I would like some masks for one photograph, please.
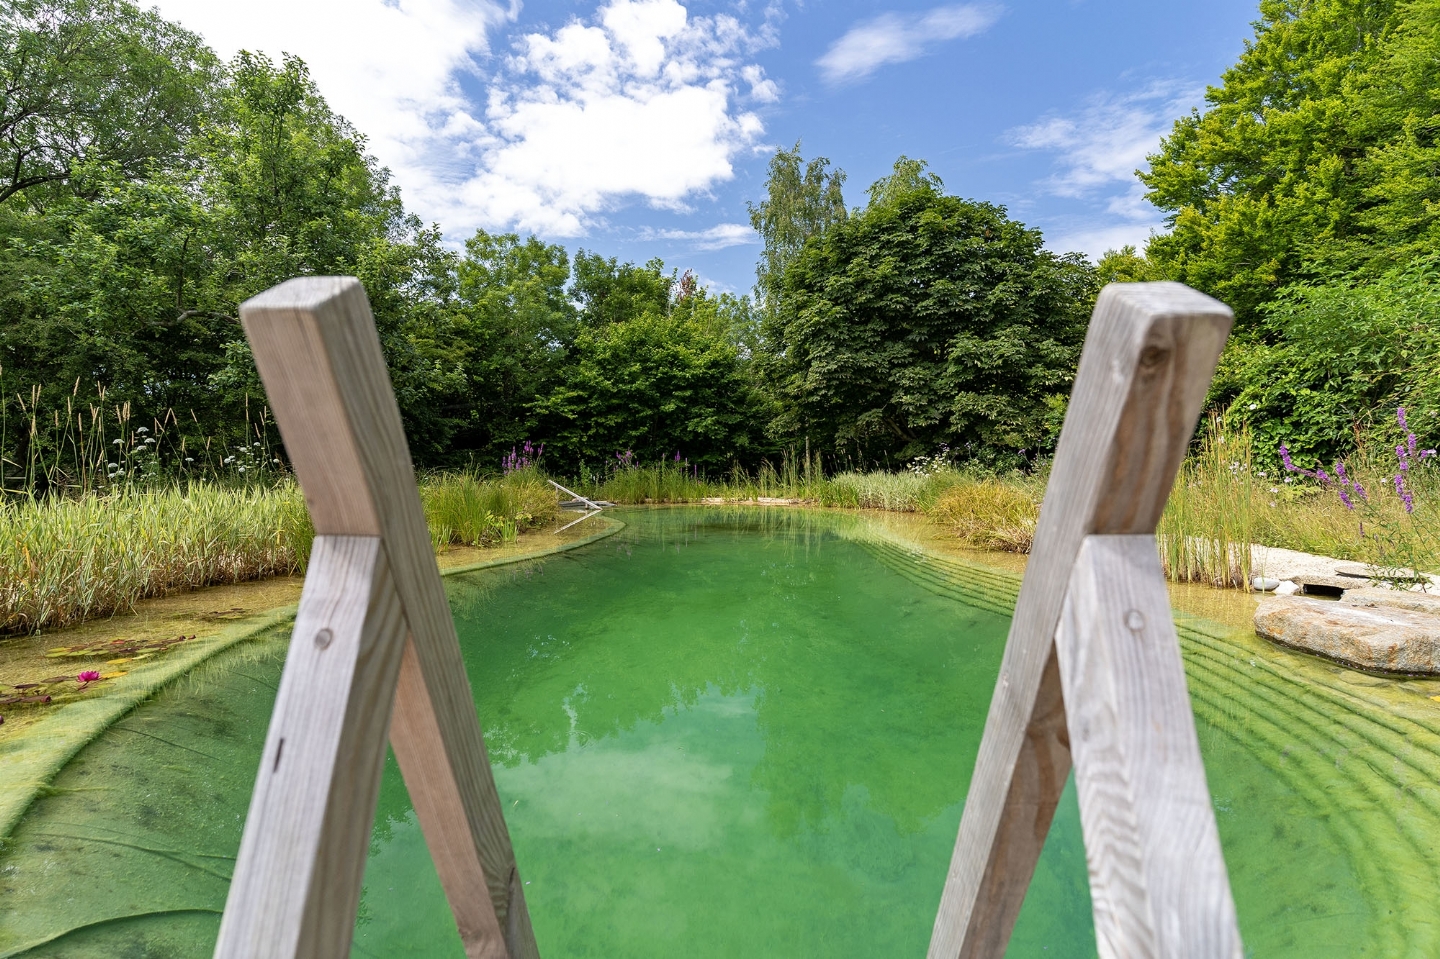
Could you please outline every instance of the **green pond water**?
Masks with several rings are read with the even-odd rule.
[[[667,509],[624,512],[627,529],[595,544],[539,561],[459,576],[446,581],[542,953],[544,957],[924,956],[999,663],[1017,578],[917,551],[858,517],[793,511]],[[1346,671],[1201,620],[1178,622],[1202,747],[1248,954],[1259,957],[1440,956],[1440,932],[1430,903],[1440,870],[1440,709],[1421,686]],[[288,638],[279,630],[219,657],[121,720],[70,763],[0,849],[0,956],[207,957],[213,944]],[[386,762],[353,951],[355,956],[464,956],[393,756]],[[1007,956],[1092,957],[1095,951],[1077,804],[1067,788]]]

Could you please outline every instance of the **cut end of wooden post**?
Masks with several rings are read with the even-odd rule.
[[[240,314],[288,456],[304,493],[317,533],[340,535],[379,535],[383,528],[377,509],[376,485],[398,475],[413,478],[406,442],[368,301],[361,283],[353,277],[306,277],[289,280],[244,302]],[[377,452],[395,462],[377,462]]]

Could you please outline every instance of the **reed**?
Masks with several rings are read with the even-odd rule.
[[[483,547],[514,542],[521,532],[554,523],[559,514],[559,502],[556,492],[535,467],[510,471],[500,478],[488,478],[469,472],[431,474],[420,479],[419,489],[433,543],[438,552],[447,546]]]
[[[270,489],[240,489],[199,483],[156,489],[125,487],[80,496],[12,500],[0,504],[0,632],[11,633],[58,627],[132,608],[139,599],[179,590],[297,572],[304,569],[313,533],[302,497],[293,483]]]
[[[51,629],[130,609],[142,599],[187,589],[305,571],[314,532],[301,493],[293,481],[283,480],[269,486],[235,486],[205,480],[164,486],[132,484],[82,494],[11,498],[0,502],[0,635]],[[514,541],[520,532],[552,523],[558,517],[558,496],[533,468],[493,479],[465,473],[422,476],[420,492],[436,551],[451,546],[491,546]]]
[[[1212,416],[1206,425],[1199,451],[1182,464],[1156,532],[1165,575],[1173,581],[1206,583],[1210,585],[1247,588],[1252,579],[1250,543],[1255,542],[1256,483],[1267,478],[1254,472],[1250,432],[1244,426],[1227,432],[1218,418]]]
[[[778,465],[763,460],[753,471],[738,465],[721,479],[714,479],[683,462],[641,465],[622,459],[604,477],[590,476],[574,482],[586,496],[622,504],[669,504],[696,503],[715,499],[736,502],[765,499],[791,500],[815,506],[912,512],[925,509],[959,479],[959,474],[949,470],[926,472],[849,471],[826,477],[817,455],[784,455]]]

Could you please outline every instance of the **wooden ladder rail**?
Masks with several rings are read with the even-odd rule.
[[[982,739],[928,953],[930,959],[999,959],[1004,953],[1073,759],[1100,957],[1239,959],[1242,949],[1154,533],[1190,439],[1233,317],[1228,307],[1177,282],[1110,285],[1099,296],[1088,332]]]
[[[315,277],[290,280],[241,304],[242,323],[317,533],[216,947],[216,959],[343,958],[349,955],[388,735],[470,959],[539,959],[525,900],[449,608],[434,557],[403,429],[366,295],[355,278]]]

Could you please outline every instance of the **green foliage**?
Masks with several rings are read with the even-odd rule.
[[[785,273],[781,309],[766,320],[763,368],[783,407],[772,428],[782,437],[804,439],[819,449],[852,455],[860,461],[904,461],[948,443],[966,456],[1005,464],[1018,463],[1053,444],[1051,407],[1068,392],[1093,292],[1092,269],[1079,257],[1057,257],[1042,249],[1040,234],[1006,217],[1003,208],[943,195],[937,177],[922,176],[923,166],[901,158],[893,176],[871,187],[872,203],[867,209],[811,239]]]
[[[581,316],[585,326],[594,327],[622,321],[647,313],[664,314],[669,308],[673,279],[665,274],[663,261],[653,259],[640,268],[630,263],[618,264],[614,257],[607,259],[599,254],[587,254],[583,249],[576,252],[571,294],[580,305]]]
[[[1152,239],[1147,252],[1170,275],[1217,297],[1234,307],[1242,333],[1260,321],[1260,310],[1282,287],[1305,278],[1323,278],[1359,270],[1372,276],[1418,252],[1434,250],[1440,230],[1440,0],[1436,0],[1263,0],[1255,38],[1219,86],[1208,91],[1209,110],[1180,119],[1141,177],[1149,188],[1148,199],[1169,213],[1172,232]]]
[[[466,380],[466,427],[453,439],[457,449],[486,451],[491,456],[530,437],[537,425],[531,402],[552,387],[578,329],[578,314],[565,289],[570,276],[569,256],[561,246],[544,244],[533,236],[523,241],[515,234],[492,235],[480,230],[466,244],[466,253],[458,265],[459,317],[456,322],[457,350]]]
[[[291,57],[279,69],[261,57],[241,53],[227,71],[199,133],[185,141],[183,159],[137,180],[118,162],[87,164],[71,172],[87,191],[62,193],[44,207],[3,213],[4,247],[0,254],[0,361],[10,382],[72,391],[77,408],[127,405],[134,424],[161,423],[173,414],[196,423],[199,432],[227,443],[251,441],[235,433],[249,398],[263,395],[236,317],[240,301],[295,274],[353,274],[363,279],[371,300],[411,442],[422,461],[447,449],[464,416],[464,377],[455,365],[452,317],[437,308],[453,296],[453,257],[440,248],[438,235],[405,216],[398,197],[353,130],[325,106],[303,64]]]
[[[845,175],[842,170],[828,171],[830,161],[820,156],[804,163],[798,142],[789,150],[779,150],[770,161],[766,184],[767,199],[748,205],[751,224],[764,241],[764,249],[757,270],[757,293],[770,308],[777,307],[784,290],[784,276],[787,268],[799,253],[806,240],[845,220],[848,215],[842,194]]]
[[[564,369],[558,386],[535,404],[552,451],[546,457],[564,468],[612,462],[617,453],[631,452],[642,461],[669,460],[677,453],[693,464],[718,466],[746,453],[752,447],[756,403],[735,346],[699,322],[677,315],[647,313],[584,329],[574,342],[572,360]]]
[[[1289,288],[1261,313],[1263,338],[1236,340],[1226,352],[1216,380],[1216,391],[1230,400],[1227,413],[1232,420],[1248,420],[1255,437],[1257,461],[1273,471],[1282,442],[1298,457],[1329,464],[1368,437],[1394,445],[1394,408],[1406,405],[1419,440],[1428,447],[1440,442],[1440,258],[1433,255],[1408,267],[1393,269],[1372,282],[1338,282]]]
[[[1102,288],[1110,283],[1148,282],[1168,279],[1160,265],[1139,253],[1133,245],[1125,245],[1118,249],[1107,250],[1095,266],[1095,286]]]
[[[0,0],[0,159],[0,204],[10,200],[40,205],[66,193],[80,169],[99,167],[128,180],[145,178],[156,165],[180,158],[186,139],[196,132],[210,108],[219,62],[197,36],[123,0]]]

